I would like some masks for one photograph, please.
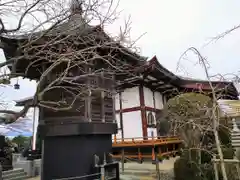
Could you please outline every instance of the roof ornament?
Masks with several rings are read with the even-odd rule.
[[[16,84],[14,84],[14,89],[19,90],[20,88],[20,86],[18,82],[18,77],[17,80]]]
[[[83,4],[82,0],[73,0],[71,1],[71,5],[70,9],[72,14],[78,14],[82,15],[83,13],[82,4]]]

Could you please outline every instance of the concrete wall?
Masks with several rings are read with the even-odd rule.
[[[20,154],[14,154],[13,157],[13,168],[22,168],[27,175],[27,176],[32,177],[36,176],[41,174],[41,159],[36,160],[32,161],[27,160],[24,158],[22,158]]]

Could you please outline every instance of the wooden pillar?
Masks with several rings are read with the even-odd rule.
[[[101,114],[102,122],[105,122],[105,92],[103,91],[101,91]]]
[[[155,163],[156,163],[156,158],[155,147],[154,136],[152,131],[151,135],[152,139],[152,162]]]
[[[161,147],[162,146],[158,146],[158,153],[161,157],[161,151],[162,153]]]
[[[154,164],[155,160],[155,153],[154,146],[152,146],[152,161]]]
[[[85,118],[90,122],[92,121],[91,116],[91,95],[92,93],[90,87],[90,77],[86,77],[88,78],[87,81],[87,98],[85,100]],[[85,72],[89,74],[91,73],[91,68],[86,68],[87,71]]]
[[[122,112],[123,114],[122,109],[122,94],[123,93],[119,92],[119,97],[120,109],[120,113],[119,111],[120,115],[119,113],[120,117],[120,123],[121,129],[122,143],[124,140],[124,133],[123,120],[123,116]],[[125,157],[124,153],[125,155],[124,150],[124,148],[122,148],[121,154],[121,158],[122,172],[124,172],[124,165]]]
[[[140,147],[138,147],[138,157],[139,163],[142,163],[142,156]]]
[[[139,89],[140,103],[141,111],[142,127],[143,138],[146,139],[147,139],[147,124],[146,111],[144,97],[143,86],[141,85],[140,84]]]
[[[154,121],[155,125],[158,124],[157,123],[156,115],[157,113],[156,108],[156,104],[155,93],[153,90],[153,102],[155,114],[154,118],[155,122]],[[156,125],[155,128],[156,136],[158,136],[157,127],[156,129]]]
[[[123,119],[122,104],[122,94],[123,93],[119,92],[119,96],[120,110],[119,114],[120,118],[121,133],[122,139],[123,141],[124,139],[124,134]]]
[[[115,87],[115,83],[113,83],[112,91],[111,96],[112,96],[113,110],[113,118],[114,116],[113,122],[117,123],[116,120],[116,109],[115,105],[116,101],[116,94]],[[115,77],[113,74],[112,81],[115,82]]]
[[[101,114],[102,122],[105,122],[105,94],[104,90],[101,90]],[[104,83],[104,74],[105,73],[101,72],[101,77],[103,85]]]

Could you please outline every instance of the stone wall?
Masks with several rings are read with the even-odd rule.
[[[30,161],[31,160],[26,160],[26,158],[22,158],[20,154],[13,154],[13,168],[21,168],[23,169],[25,173],[27,173],[28,176],[31,177],[37,176],[41,174],[41,159]]]

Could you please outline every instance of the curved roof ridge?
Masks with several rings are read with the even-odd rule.
[[[162,70],[167,74],[168,74],[173,77],[177,79],[180,78],[178,76],[163,66],[158,60],[157,56],[156,55],[154,56],[149,60],[147,62],[149,66],[155,65],[155,68],[161,68],[157,70],[163,69]]]

